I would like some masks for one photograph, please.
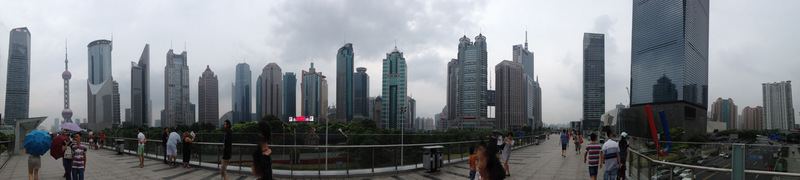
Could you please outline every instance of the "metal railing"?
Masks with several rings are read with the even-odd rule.
[[[369,176],[386,173],[395,173],[422,168],[423,146],[444,146],[443,158],[446,164],[466,161],[470,157],[469,148],[476,145],[477,141],[459,141],[457,142],[403,144],[369,145],[269,145],[272,150],[272,163],[273,171],[276,177],[338,177]],[[218,168],[221,160],[223,143],[213,142],[193,142],[191,146],[191,165],[209,168]],[[247,173],[251,171],[250,166],[252,162],[252,153],[256,148],[257,144],[237,143],[232,143],[232,157],[228,166],[228,171]],[[161,140],[148,140],[145,145],[145,156],[151,158],[160,159],[165,155]],[[111,140],[121,139],[126,153],[135,154],[137,143],[136,138],[106,137],[106,146],[110,145]],[[531,145],[546,138],[545,136],[515,137],[515,149]],[[184,150],[181,144],[178,144],[178,163],[182,162]]]
[[[10,140],[6,141],[0,141],[0,169],[4,169],[3,168],[9,160],[12,155],[13,155],[12,152],[11,153],[13,147],[14,141]]]

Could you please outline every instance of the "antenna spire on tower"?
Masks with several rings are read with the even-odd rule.
[[[528,42],[527,29],[525,32],[525,49],[528,50]]]

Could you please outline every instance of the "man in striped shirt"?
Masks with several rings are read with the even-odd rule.
[[[591,143],[587,144],[586,151],[584,155],[584,163],[587,163],[587,155],[588,157],[588,164],[590,177],[592,180],[596,180],[597,176],[599,162],[602,146],[602,144],[598,143],[597,142],[597,135],[593,133],[591,134],[590,135]]]
[[[84,175],[86,158],[86,153],[87,147],[82,144],[81,141],[81,133],[79,132],[74,135],[74,138],[77,144],[72,147],[73,152],[72,171],[72,180],[82,180],[84,179]]]
[[[618,165],[620,164],[619,155],[620,150],[617,142],[613,140],[613,133],[610,129],[606,131],[608,137],[607,141],[603,145],[601,151],[601,167],[605,166],[604,180],[615,180],[618,172]]]

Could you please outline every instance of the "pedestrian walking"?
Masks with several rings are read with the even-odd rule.
[[[252,173],[253,175],[257,176],[259,180],[273,180],[272,160],[270,155],[272,151],[268,145],[271,135],[271,126],[265,121],[260,121],[258,124],[258,132],[259,141],[258,146],[253,153],[253,164],[251,165]]]
[[[508,164],[509,158],[510,158],[511,148],[513,147],[514,143],[513,137],[512,136],[512,132],[508,132],[506,139],[504,141],[504,147],[502,151],[502,154],[501,159],[502,159],[505,172],[505,173],[507,177],[510,176],[510,168]]]
[[[94,132],[89,132],[87,140],[89,141],[89,149],[92,149],[94,146]]]
[[[29,153],[29,152],[26,148],[26,154],[30,154],[28,159],[28,175],[29,179],[33,180],[37,180],[39,179],[38,176],[39,169],[41,168],[41,156],[39,155],[34,155]]]
[[[145,136],[142,132],[142,128],[139,128],[138,130],[137,141],[138,141],[137,154],[139,157],[139,164],[140,168],[143,168],[144,152],[144,146],[147,140]]]
[[[619,148],[618,143],[613,140],[613,135],[611,130],[607,130],[606,132],[608,139],[603,145],[601,151],[601,167],[605,166],[604,180],[614,180],[618,172],[618,165],[620,164],[619,153]]]
[[[103,134],[101,130],[100,132],[100,136],[99,147],[102,147],[103,146],[105,141],[104,136],[105,138],[104,132]]]
[[[81,133],[77,132],[74,136],[76,143],[72,148],[73,154],[73,158],[71,170],[72,170],[72,180],[83,180],[84,178],[85,167],[87,160],[86,152],[88,148],[81,143]]]
[[[587,163],[587,158],[588,160],[588,164],[590,179],[592,180],[596,180],[597,178],[598,168],[600,156],[603,144],[598,143],[597,140],[598,139],[596,134],[592,133],[590,136],[591,143],[587,144],[586,148],[586,152],[584,154],[584,163]]]
[[[505,179],[503,166],[496,155],[498,150],[500,149],[496,149],[496,145],[492,144],[492,145],[487,144],[485,141],[481,140],[477,152],[476,163],[476,167],[480,175],[480,179],[487,180],[501,180]],[[489,141],[493,143],[495,141]]]
[[[561,137],[560,136],[561,141],[562,157],[566,157],[565,155],[568,144],[569,136],[568,138],[567,132],[566,130],[562,130]]]
[[[469,177],[470,180],[474,180],[476,176],[477,169],[476,168],[476,164],[477,156],[475,153],[475,149],[474,147],[470,147],[469,151],[471,155],[470,156],[468,161],[470,166]]]
[[[71,170],[72,164],[73,154],[72,147],[75,145],[73,141],[69,138],[72,136],[68,134],[66,130],[62,130],[62,135],[59,136],[63,136],[65,137],[62,143],[61,150],[63,153],[62,165],[63,165],[65,172],[63,176],[64,177],[68,180],[72,180],[72,168]]]
[[[168,164],[166,152],[167,152],[167,143],[169,136],[168,128],[165,127],[163,132],[162,135],[162,147],[165,154],[164,154],[163,158],[163,162],[164,164]]]
[[[221,175],[224,180],[228,180],[227,173],[227,166],[229,163],[230,158],[231,160],[232,143],[232,139],[231,124],[230,120],[225,120],[224,123],[224,127],[225,135],[223,141],[223,155],[221,165],[220,167]]]
[[[183,134],[184,135],[183,142],[183,166],[184,168],[188,168],[190,167],[189,164],[191,157],[191,152],[192,154],[191,147],[191,146],[194,140],[194,136],[190,136],[188,132],[185,131]]]
[[[580,154],[581,150],[580,152],[581,143],[583,142],[581,135],[582,136],[579,132],[576,132],[573,141],[574,141],[576,154]]]
[[[177,145],[180,141],[180,136],[179,134],[175,132],[171,132],[169,136],[169,138],[167,142],[167,154],[170,166],[177,166],[176,162],[177,152]]]
[[[626,163],[627,159],[627,156],[629,152],[629,145],[627,139],[627,133],[622,131],[620,141],[619,140],[620,155],[619,160],[620,158],[620,163],[619,170],[617,178],[619,180],[625,180],[626,178],[626,174],[625,174],[627,167]]]

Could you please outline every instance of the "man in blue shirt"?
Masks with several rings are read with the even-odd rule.
[[[562,130],[561,138],[562,152],[562,157],[566,157],[565,154],[568,144],[569,137],[568,136],[566,130]]]

